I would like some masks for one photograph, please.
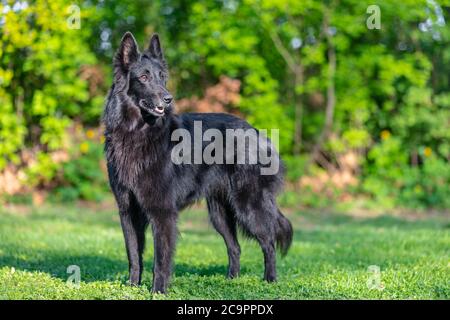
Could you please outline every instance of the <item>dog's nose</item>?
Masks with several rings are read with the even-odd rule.
[[[173,98],[173,96],[169,94],[168,94],[163,97],[163,101],[167,104],[170,104],[172,102]]]

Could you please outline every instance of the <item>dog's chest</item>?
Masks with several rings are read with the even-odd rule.
[[[113,164],[115,174],[120,183],[130,188],[133,188],[145,179],[146,183],[151,183],[156,177],[151,177],[152,173],[157,174],[156,168],[160,159],[158,159],[158,153],[153,143],[145,134],[139,133],[134,133],[130,134],[118,134],[110,137],[110,145],[107,146],[106,152],[108,161]]]

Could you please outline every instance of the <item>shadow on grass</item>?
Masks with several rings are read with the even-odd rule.
[[[221,276],[226,276],[228,271],[228,265],[210,264],[206,266],[194,266],[183,263],[176,263],[174,274],[179,277],[184,276],[194,275],[203,276],[212,276],[216,275]],[[241,266],[240,274],[244,274],[251,273],[245,266]]]
[[[43,272],[60,279],[64,281],[73,273],[67,273],[67,269],[71,264],[80,267],[81,277],[82,282],[107,281],[119,281],[126,284],[128,277],[128,262],[124,260],[112,259],[103,256],[77,255],[62,255],[42,251],[37,253],[33,251],[34,255],[47,257],[44,259],[23,259],[10,255],[4,255],[0,256],[0,267],[13,267],[19,270],[31,272]],[[225,277],[227,273],[227,265],[211,264],[204,266],[198,265],[194,266],[183,263],[176,263],[173,274],[179,277],[192,275],[205,276],[221,275]],[[153,265],[152,260],[145,263],[144,269],[145,277],[151,276]],[[241,268],[241,273],[247,273],[246,268]],[[151,278],[144,281],[151,282]]]
[[[80,267],[81,277],[82,281],[87,282],[107,280],[109,281],[120,280],[128,273],[127,268],[127,262],[108,258],[102,256],[76,255],[62,255],[42,251],[37,253],[34,249],[33,255],[44,256],[45,259],[38,258],[34,259],[27,258],[23,259],[10,255],[2,255],[0,258],[0,267],[6,266],[31,272],[35,271],[44,272],[61,279],[65,280],[73,273],[67,273],[67,268],[71,265],[75,265]]]

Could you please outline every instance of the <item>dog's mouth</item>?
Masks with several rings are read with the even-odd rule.
[[[150,114],[151,115],[155,116],[160,117],[164,115],[165,107],[163,106],[154,106],[148,103],[146,100],[142,99],[139,102],[139,106],[144,113],[144,115]]]

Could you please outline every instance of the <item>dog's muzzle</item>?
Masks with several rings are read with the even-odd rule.
[[[139,107],[140,107],[146,111],[156,116],[160,116],[164,115],[165,107],[165,106],[161,104],[157,105],[152,105],[148,103],[145,99],[141,99],[139,102]]]

